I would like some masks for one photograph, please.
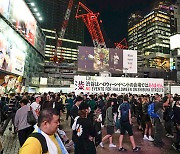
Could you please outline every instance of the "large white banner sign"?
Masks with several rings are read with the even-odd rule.
[[[75,89],[74,89],[76,94],[79,94],[80,92],[89,93],[103,93],[105,92],[121,94],[125,93],[140,94],[156,94],[154,93],[164,94],[164,81],[163,79],[147,78],[131,78],[113,77],[109,77],[89,76],[75,76],[74,79],[74,85]]]

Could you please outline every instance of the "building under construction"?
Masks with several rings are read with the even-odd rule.
[[[44,72],[41,76],[47,78],[47,82],[48,86],[66,86],[72,84],[74,74],[76,74],[77,66],[78,46],[83,45],[84,43],[84,24],[81,20],[76,20],[75,16],[79,0],[37,0],[33,1],[36,5],[42,14],[42,18],[41,25],[43,31],[46,36],[45,60]],[[31,3],[31,0],[26,0],[28,4]],[[33,11],[35,8],[30,9]],[[86,0],[82,0],[83,3]]]

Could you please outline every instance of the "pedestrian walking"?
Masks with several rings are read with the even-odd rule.
[[[119,108],[120,118],[120,131],[121,131],[119,139],[119,151],[127,151],[127,149],[126,149],[122,146],[123,140],[123,138],[126,132],[127,131],[129,135],[132,146],[133,151],[136,152],[140,150],[140,147],[137,147],[134,140],[132,127],[131,110],[130,104],[128,102],[128,97],[126,94],[123,99],[123,103],[121,104]]]

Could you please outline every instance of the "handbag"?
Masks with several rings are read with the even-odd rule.
[[[36,119],[33,113],[32,108],[30,105],[30,109],[27,113],[27,122],[31,125],[35,125],[36,123]]]

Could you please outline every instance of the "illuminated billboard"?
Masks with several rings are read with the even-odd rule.
[[[177,48],[180,48],[180,40],[179,42],[180,38],[180,34],[176,34],[170,37],[170,49],[173,50]]]
[[[0,57],[0,69],[6,71],[19,75],[23,75],[24,70],[25,56],[25,55],[24,51],[28,50],[24,40],[8,25],[6,23],[4,20],[0,19]]]
[[[16,28],[34,47],[44,55],[45,40],[45,36],[38,26],[36,21],[30,10],[24,1],[25,0],[0,0],[0,12],[7,20],[13,24]]]
[[[10,0],[0,0],[0,12],[4,17],[8,19],[9,17],[9,12]]]
[[[113,73],[123,72],[124,73],[137,73],[137,51],[133,50],[113,49],[114,48],[99,49],[91,47],[85,47],[81,46],[79,47],[78,62],[78,71],[87,72],[94,72],[107,71]]]
[[[123,73],[137,73],[137,51],[131,50],[123,50]]]
[[[37,27],[35,18],[34,17],[24,1],[22,0],[10,0],[12,1],[6,0],[0,0],[0,13],[9,21],[19,30],[32,45],[35,45],[36,27]]]

